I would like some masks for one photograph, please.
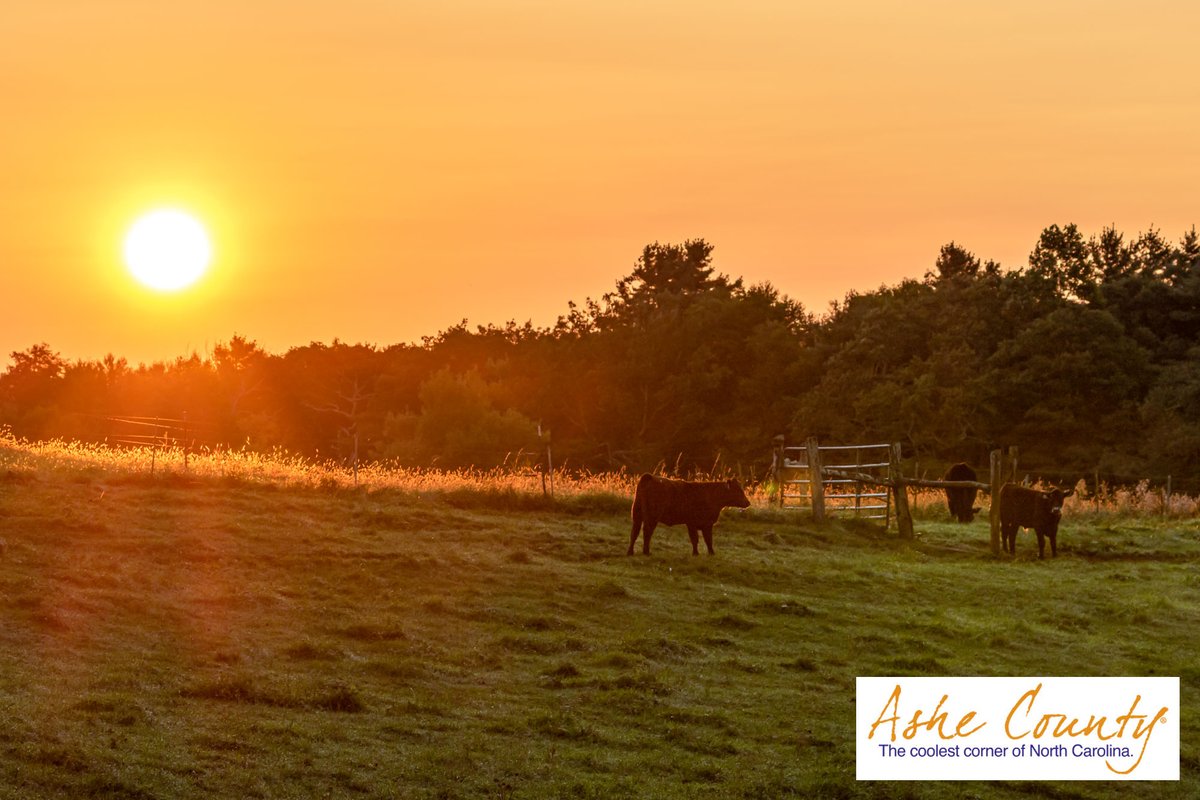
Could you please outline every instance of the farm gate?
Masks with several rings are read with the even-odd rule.
[[[881,445],[820,446],[815,439],[809,438],[804,447],[788,447],[783,436],[775,438],[774,473],[780,506],[787,507],[788,500],[806,500],[815,521],[825,520],[827,500],[831,511],[852,511],[857,517],[883,519],[886,529],[890,523],[889,501],[894,504],[896,522],[901,538],[914,537],[913,523],[907,496],[909,488],[972,488],[988,492],[993,500],[990,505],[989,520],[992,553],[999,555],[1001,547],[999,503],[995,501],[1005,480],[1016,473],[1017,448],[1011,447],[1006,457],[999,448],[989,454],[989,482],[934,480],[906,478],[901,471],[901,444]],[[829,463],[823,463],[827,453]]]
[[[893,444],[842,445],[838,446],[820,445],[812,438],[802,446],[788,446],[782,437],[776,437],[773,463],[773,475],[777,489],[779,507],[784,508],[810,509],[816,519],[822,519],[827,514],[882,520],[886,529],[891,522],[891,495],[887,487],[893,472]]]

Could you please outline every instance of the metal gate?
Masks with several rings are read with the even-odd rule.
[[[811,439],[803,446],[789,446],[777,437],[774,458],[774,471],[780,508],[810,509],[819,520],[826,514],[848,517],[883,520],[885,529],[890,524],[891,496],[886,486],[892,470],[893,445],[887,444],[824,446]],[[862,478],[878,479],[878,483],[868,482]]]

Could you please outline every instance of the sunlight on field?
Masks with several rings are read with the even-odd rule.
[[[541,495],[543,491],[543,474],[534,470],[482,469],[441,470],[404,468],[382,463],[360,464],[356,470],[333,461],[308,459],[279,451],[267,453],[226,450],[185,451],[182,447],[115,448],[100,444],[58,441],[36,442],[19,441],[0,432],[0,463],[9,469],[100,470],[114,474],[183,474],[199,478],[221,478],[270,483],[291,487],[360,488],[411,492],[498,491]],[[553,489],[556,496],[569,497],[586,494],[631,495],[637,476],[626,473],[554,472]]]
[[[1014,559],[991,556],[986,522],[952,523],[936,491],[918,495],[918,537],[907,541],[874,525],[837,521],[817,525],[803,512],[773,510],[766,487],[759,487],[750,513],[729,512],[718,527],[715,556],[692,557],[684,530],[665,528],[651,557],[626,557],[632,474],[555,475],[555,499],[544,499],[538,473],[406,471],[375,465],[353,470],[274,453],[185,453],[52,442],[27,443],[0,436],[0,685],[0,797],[390,797],[665,798],[831,797],[1016,798],[1039,793],[1020,785],[935,783],[914,794],[852,779],[855,675],[1061,674],[1180,675],[1185,708],[1196,704],[1197,520],[1154,519],[1153,492],[1133,490],[1075,508],[1064,525],[1059,558],[1040,562],[1026,535]],[[1182,719],[1184,782],[1141,787],[1095,781],[1069,793],[1080,800],[1185,799],[1199,763],[1195,719]]]
[[[1071,519],[1058,560],[1039,561],[1026,540],[1015,559],[991,556],[985,522],[953,524],[931,494],[914,541],[866,525],[835,521],[815,526],[804,513],[771,511],[763,496],[750,514],[730,513],[717,530],[716,556],[694,557],[679,527],[659,532],[653,557],[627,557],[629,476],[556,477],[556,491],[582,493],[547,503],[529,476],[360,470],[360,481],[401,491],[354,490],[346,470],[280,456],[190,455],[185,475],[180,454],[51,444],[0,443],[0,697],[0,798],[307,797],[737,798],[792,797],[1014,800],[1040,794],[1027,784],[935,782],[919,791],[853,780],[855,675],[1180,674],[1185,708],[1197,703],[1193,632],[1198,604],[1196,520]],[[1195,719],[1183,718],[1183,782],[1142,787],[1096,781],[1070,788],[1080,800],[1185,799],[1199,763]]]
[[[183,475],[196,478],[217,478],[273,484],[283,487],[356,488],[414,493],[471,493],[526,497],[552,496],[560,501],[602,496],[612,501],[631,498],[639,474],[625,471],[600,472],[556,470],[551,476],[532,468],[453,469],[411,468],[380,462],[363,463],[355,469],[333,460],[309,459],[278,450],[267,453],[227,450],[186,451],[181,447],[120,447],[58,440],[31,442],[14,438],[6,429],[0,429],[0,467],[12,470],[57,470],[100,471],[115,475]],[[1111,516],[1162,516],[1182,518],[1200,516],[1200,498],[1173,492],[1168,499],[1145,480],[1131,487],[1112,487],[1102,483],[1097,494],[1081,480],[1065,504],[1066,517]],[[934,520],[947,517],[944,493],[939,490],[920,489],[910,492],[910,508],[915,517]],[[745,490],[755,510],[777,509],[774,486],[766,482],[746,484]],[[729,476],[688,475],[695,480],[723,479]],[[987,506],[986,494],[978,501]]]

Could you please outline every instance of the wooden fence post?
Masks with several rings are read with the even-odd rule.
[[[774,484],[778,493],[779,505],[782,509],[785,505],[784,487],[783,482],[786,439],[784,435],[776,435],[773,440],[774,447],[773,458],[773,476]]]
[[[913,523],[908,503],[907,488],[903,478],[901,466],[902,456],[900,443],[892,444],[889,476],[896,506],[898,530],[900,537],[906,539],[914,539],[914,532]]]
[[[861,512],[861,497],[863,484],[860,481],[856,481],[854,490],[855,492],[855,516],[857,519]],[[854,464],[859,465],[864,463],[861,453],[861,449],[855,449]]]
[[[825,518],[825,512],[822,468],[818,443],[815,438],[810,438],[806,441],[810,474],[810,483],[813,517],[815,522],[823,522]]]
[[[994,556],[999,556],[1001,551],[1000,505],[999,498],[1000,492],[1004,482],[1002,452],[998,449],[990,452],[990,484],[991,500],[989,513],[991,550]]]
[[[541,481],[543,497],[554,497],[554,491],[553,459],[552,454],[551,433],[549,429],[543,430],[541,421],[539,421],[537,427],[537,435],[540,443],[544,443],[545,447],[545,469],[541,471]],[[549,488],[547,491],[547,477],[549,477]]]

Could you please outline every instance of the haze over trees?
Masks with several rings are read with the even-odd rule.
[[[556,463],[592,468],[730,468],[764,472],[775,434],[840,442],[901,441],[909,454],[931,464],[961,460],[985,463],[988,449],[1017,444],[1025,465],[1063,474],[1192,478],[1200,471],[1200,237],[1194,228],[1173,244],[1154,229],[1131,239],[1111,228],[1089,237],[1071,225],[1045,228],[1022,269],[1005,269],[951,241],[922,279],[849,294],[819,319],[768,284],[751,285],[716,271],[711,243],[649,244],[610,294],[569,306],[554,326],[457,324],[414,345],[310,344],[275,355],[237,334],[208,354],[134,367],[120,357],[70,362],[43,343],[15,353],[0,380],[0,422],[18,437],[102,440],[113,437],[113,416],[187,418],[197,445],[289,451],[332,458],[391,459],[407,465],[491,466],[539,451],[552,435]]]

